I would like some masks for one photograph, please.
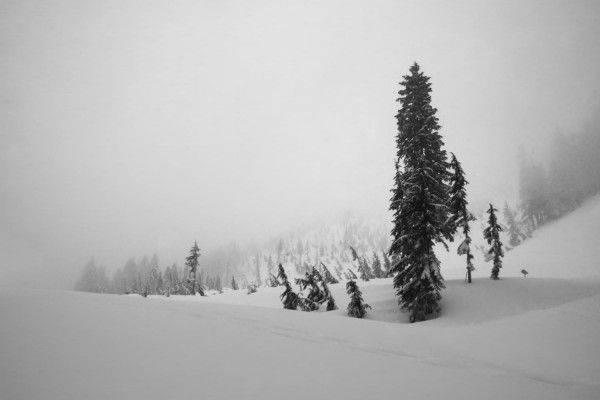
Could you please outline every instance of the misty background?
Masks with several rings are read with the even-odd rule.
[[[195,240],[204,254],[233,240],[241,243],[258,242],[300,227],[334,220],[351,211],[368,217],[387,218],[394,167],[398,83],[415,60],[432,80],[432,105],[437,108],[446,150],[456,154],[467,173],[469,202],[476,208],[491,202],[518,201],[517,154],[521,146],[543,158],[555,133],[576,134],[590,129],[600,108],[600,3],[593,1],[420,2],[416,1],[78,1],[1,1],[0,10],[0,285],[71,287],[81,268],[92,257],[110,270],[122,266],[128,258],[156,253],[163,264],[183,261]]]

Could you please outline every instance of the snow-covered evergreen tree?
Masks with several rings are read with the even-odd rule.
[[[238,290],[239,288],[239,287],[236,281],[234,276],[232,276],[231,282],[231,286],[232,290]]]
[[[332,295],[325,280],[322,280],[321,282],[323,289],[323,290],[325,297],[325,301],[327,302],[326,311],[332,311],[338,309],[338,308]]]
[[[310,311],[319,310],[319,305],[327,300],[325,293],[318,284],[323,279],[315,268],[310,272],[306,272],[304,278],[296,278],[296,283],[302,291],[309,287],[309,294],[304,298],[300,296],[300,307],[305,311]]]
[[[315,268],[313,268],[312,275],[313,275],[313,279],[316,284],[316,288],[317,290],[315,294],[311,299],[315,300],[318,304],[322,304],[327,301],[326,311],[330,311],[338,309],[337,308],[335,301],[328,287],[327,281],[323,275]],[[322,264],[324,269],[328,272],[328,271],[324,264]],[[314,288],[311,288],[311,293],[314,292]],[[321,285],[321,289],[317,286],[320,284]],[[311,297],[311,294],[308,295]]]
[[[190,255],[186,259],[186,265],[189,269],[188,270],[188,283],[190,294],[195,295],[197,291],[201,296],[204,296],[204,289],[201,280],[197,282],[197,271],[199,264],[198,259],[200,255],[200,250],[197,245],[196,241],[194,245],[190,251]]]
[[[358,262],[358,266],[357,270],[361,279],[364,281],[369,281],[373,276],[372,272],[367,262],[364,257],[360,257],[357,252],[355,248],[349,245],[351,251],[353,260]]]
[[[373,258],[371,270],[372,273],[374,278],[383,278],[385,274],[381,267],[381,262],[376,252],[373,252]]]
[[[336,284],[340,282],[330,273],[330,272],[325,264],[321,263],[321,264],[323,271],[323,280],[329,284]]]
[[[466,260],[467,280],[470,284],[472,281],[471,273],[474,269],[472,262],[473,257],[470,246],[471,243],[469,222],[475,220],[475,217],[468,211],[467,207],[468,203],[466,197],[466,186],[468,182],[465,178],[465,174],[461,165],[453,153],[451,153],[450,169],[453,171],[450,180],[449,218],[449,226],[453,235],[461,227],[464,237],[463,242],[458,246],[457,253],[460,255],[466,254]]]
[[[360,258],[356,250],[353,246],[349,246],[350,250],[351,250],[352,258],[355,261],[359,260]]]
[[[256,282],[252,282],[247,285],[247,294],[249,295],[257,292],[258,288],[258,286]]]
[[[359,263],[358,270],[360,278],[364,281],[369,281],[371,277],[371,271],[366,261],[362,256],[358,260]]]
[[[269,287],[277,287],[281,285],[281,284],[275,275],[271,274],[270,273],[266,281],[266,285]]]
[[[508,230],[507,232],[508,236],[508,244],[513,248],[519,245],[524,240],[528,237],[527,233],[523,232],[523,230],[520,223],[517,219],[517,215],[516,211],[512,210],[509,206],[507,202],[505,202],[503,212],[505,220]]]
[[[223,290],[221,282],[220,276],[217,276],[217,277],[215,281],[215,290],[222,294],[223,292]]]
[[[75,289],[77,291],[97,293],[107,293],[109,288],[109,281],[106,275],[104,267],[97,267],[93,259],[91,259],[85,266],[83,269],[82,274],[78,281],[76,282]]]
[[[497,211],[491,203],[487,213],[489,214],[488,225],[484,230],[483,234],[485,239],[491,247],[488,252],[489,254],[493,255],[493,266],[491,274],[491,279],[498,280],[499,276],[500,268],[502,268],[502,262],[501,258],[504,256],[504,252],[502,248],[503,245],[500,239],[499,233],[503,230],[498,221],[495,212]]]
[[[350,302],[347,307],[348,315],[358,318],[363,318],[367,313],[366,309],[371,307],[363,302],[362,294],[356,282],[352,280],[349,280],[346,285],[347,293],[350,297]]]
[[[348,268],[347,271],[347,280],[357,280],[358,278],[358,277],[354,272],[354,271]]]
[[[421,72],[416,62],[410,69],[410,75],[404,76],[398,100],[401,106],[397,116],[398,131],[397,140],[397,168],[390,208],[394,214],[394,225],[389,255],[398,257],[391,270],[395,274],[394,283],[401,307],[409,311],[411,322],[424,320],[427,315],[440,311],[441,289],[445,288],[440,269],[440,262],[434,252],[434,245],[441,242],[446,245],[445,240],[451,240],[450,231],[446,222],[448,213],[448,165],[442,139],[439,133],[440,126],[435,115],[437,110],[431,106],[431,85],[428,77]]]
[[[278,279],[280,279],[285,288],[284,292],[280,296],[284,306],[284,309],[297,310],[299,299],[297,294],[293,292],[292,288],[288,280],[287,275],[284,270],[282,264],[279,264],[278,271]]]

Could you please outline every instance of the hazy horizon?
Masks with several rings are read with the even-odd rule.
[[[163,265],[183,260],[195,240],[206,253],[233,240],[242,243],[258,241],[314,223],[332,221],[350,210],[362,215],[386,215],[393,182],[398,84],[415,61],[432,81],[432,105],[437,108],[446,151],[456,153],[467,174],[470,204],[517,199],[516,154],[521,145],[543,156],[549,139],[557,132],[578,133],[595,119],[600,108],[600,3],[592,1],[499,1],[495,2],[341,1],[101,1],[5,1],[0,4],[0,165],[0,285],[29,285],[68,286],[91,256],[109,268],[121,267],[128,258],[157,253]]]

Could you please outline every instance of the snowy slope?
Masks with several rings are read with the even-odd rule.
[[[600,333],[600,285],[573,281],[526,278],[513,278],[493,282],[484,278],[469,285],[459,281],[448,282],[443,301],[444,313],[435,320],[410,325],[396,307],[389,280],[361,284],[365,300],[373,306],[366,321],[346,317],[343,311],[308,313],[282,310],[278,298],[281,288],[262,288],[253,295],[231,291],[219,296],[176,298],[149,298],[65,292],[12,290],[0,291],[0,399],[172,399],[195,398],[218,399],[305,399],[309,397],[340,399],[434,398],[489,399],[523,398],[540,399],[596,399],[600,397],[600,349],[596,344]],[[331,285],[338,304],[344,308],[348,300],[341,285]],[[227,304],[221,302],[241,303],[244,297],[246,306]]]
[[[600,279],[600,263],[598,254],[600,241],[600,196],[596,196],[586,202],[583,206],[572,213],[556,221],[550,223],[535,231],[532,239],[530,239],[506,254],[504,267],[502,272],[506,275],[516,276],[523,267],[533,276],[546,277]]]
[[[600,279],[600,265],[597,248],[600,241],[600,196],[596,196],[588,201],[580,208],[556,221],[546,224],[534,232],[532,237],[510,251],[506,251],[500,276],[509,277],[522,276],[520,270],[525,269],[530,273],[530,277],[544,277],[555,278]],[[436,247],[436,254],[442,263],[441,268],[444,279],[464,279],[466,262],[465,257],[456,255],[456,249],[462,239],[458,238],[453,243],[449,243],[450,250],[446,251],[441,245]],[[475,270],[472,277],[490,277],[492,262],[484,262],[484,255],[479,251],[474,251],[474,262]],[[473,244],[489,249],[489,245],[484,241],[482,233],[485,221],[477,220],[472,227]],[[505,245],[509,242],[504,232],[501,238]]]

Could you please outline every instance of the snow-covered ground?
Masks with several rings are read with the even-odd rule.
[[[532,239],[506,253],[505,261],[509,266],[506,272],[515,276],[523,268],[530,272],[530,276],[589,279],[591,278],[600,279],[599,247],[600,243],[600,196],[595,196],[578,209],[564,218],[550,223],[535,231]]]
[[[600,399],[600,284],[594,244],[600,234],[594,224],[600,213],[600,199],[595,199],[570,216],[542,229],[529,241],[507,254],[500,281],[488,280],[490,264],[478,263],[474,283],[468,284],[461,279],[447,280],[442,302],[443,311],[436,319],[414,324],[407,323],[407,316],[399,311],[390,279],[359,282],[365,301],[373,307],[364,321],[344,315],[348,300],[343,283],[329,286],[341,310],[309,313],[283,310],[279,298],[282,288],[261,288],[251,296],[240,290],[199,297],[153,297],[102,295],[70,292],[0,288],[0,400],[65,399],[385,399]],[[460,272],[460,266],[447,262],[443,268]],[[528,278],[518,277],[521,268],[530,270]]]
[[[365,299],[373,308],[365,321],[346,317],[344,311],[306,313],[281,309],[278,296],[280,289],[263,288],[251,296],[239,291],[201,298],[149,298],[52,291],[4,289],[0,292],[0,399],[229,399],[334,398],[338,399],[391,398],[435,398],[488,399],[524,398],[547,399],[596,399],[600,397],[600,316],[600,284],[544,278],[509,278],[499,281],[477,280],[472,284],[450,280],[444,293],[443,313],[435,320],[414,324],[406,324],[406,316],[398,312],[389,280],[360,285]],[[331,286],[338,304],[344,308],[348,300],[340,284]]]

